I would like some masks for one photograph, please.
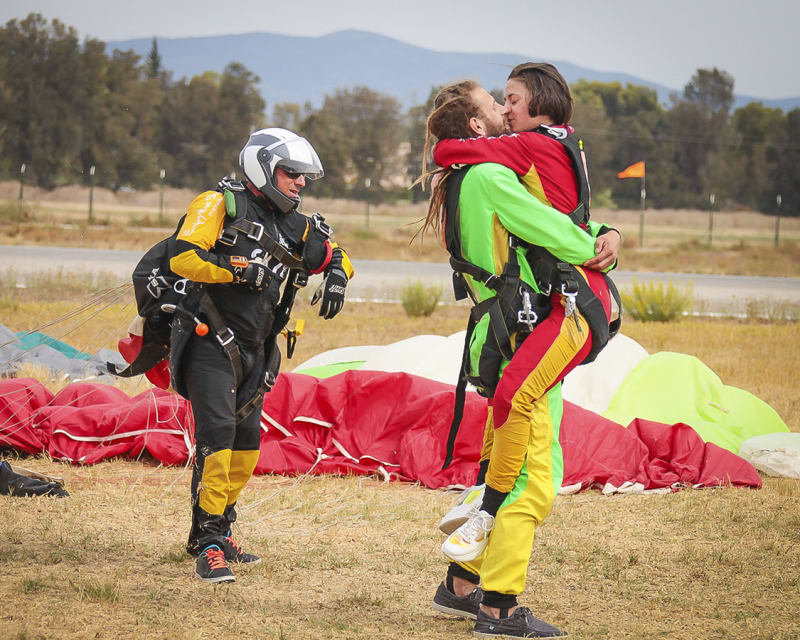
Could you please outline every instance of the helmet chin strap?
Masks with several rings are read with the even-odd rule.
[[[264,202],[272,209],[278,212],[282,211],[262,192],[248,179],[245,184],[247,189],[255,196]],[[296,206],[292,208],[296,208],[297,204]]]
[[[261,191],[258,190],[249,179],[246,182],[246,187],[251,193],[257,197],[262,198],[266,200],[266,198]]]

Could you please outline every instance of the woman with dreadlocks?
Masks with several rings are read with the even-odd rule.
[[[598,287],[598,296],[585,284],[596,275],[573,266],[590,262],[609,269],[616,255],[596,256],[597,238],[611,229],[585,219],[581,224],[532,196],[509,168],[486,161],[457,170],[436,170],[440,178],[434,188],[423,230],[442,232],[457,278],[475,304],[467,331],[461,389],[466,379],[491,400],[479,479],[485,478],[484,494],[476,499],[461,526],[454,525],[442,548],[451,561],[446,578],[433,598],[435,609],[476,620],[475,636],[562,637],[567,634],[534,617],[529,609],[517,605],[517,596],[523,591],[536,526],[547,516],[563,477],[563,465],[558,437],[561,412],[561,379],[575,366],[594,357],[608,338],[611,304],[608,287]],[[484,89],[469,81],[445,87],[436,97],[427,125],[426,156],[432,139],[464,138],[463,145],[505,132],[504,109]],[[448,459],[455,435],[451,430]],[[454,424],[458,422],[458,398]]]

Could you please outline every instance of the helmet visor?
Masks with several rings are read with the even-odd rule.
[[[324,176],[324,172],[321,162],[314,149],[306,139],[301,137],[297,137],[287,140],[279,141],[270,146],[269,150],[279,159],[274,165],[290,173],[304,174],[307,180],[315,180]]]

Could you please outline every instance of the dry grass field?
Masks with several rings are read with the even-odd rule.
[[[0,637],[20,640],[48,638],[262,638],[270,640],[385,639],[433,640],[471,637],[471,624],[434,612],[429,603],[445,569],[436,522],[454,500],[453,495],[416,486],[356,477],[255,477],[240,498],[239,540],[263,558],[262,565],[238,570],[235,584],[211,587],[193,577],[193,563],[183,550],[188,523],[190,469],[161,467],[149,460],[109,462],[90,467],[70,466],[41,457],[18,458],[7,452],[3,459],[66,478],[69,499],[0,497]],[[666,495],[604,497],[595,490],[557,499],[555,508],[538,532],[523,601],[539,616],[583,639],[642,638],[790,640],[800,637],[800,481],[765,478],[762,490],[728,489],[685,490]],[[745,388],[771,404],[795,432],[800,432],[798,396],[800,337],[796,324],[773,325],[758,321],[686,319],[670,324],[628,322],[623,330],[650,351],[673,350],[698,356],[728,384]],[[112,293],[87,305],[86,312],[67,318],[87,297],[78,274],[19,291],[0,281],[0,322],[18,330],[37,328],[58,319],[44,330],[86,351],[112,346],[124,332],[133,308]],[[408,318],[399,305],[348,303],[335,321],[322,321],[302,298],[295,316],[306,319],[306,332],[286,370],[321,350],[356,344],[384,344],[422,333],[449,334],[464,328],[466,308],[442,305],[430,318]]]
[[[161,467],[149,460],[109,462],[90,467],[70,466],[42,457],[18,458],[6,451],[1,458],[65,478],[70,499],[25,499],[0,496],[0,637],[19,640],[105,638],[263,638],[269,640],[432,640],[471,637],[471,624],[433,612],[430,601],[445,568],[436,524],[455,496],[417,486],[355,477],[255,477],[242,494],[237,537],[265,561],[254,568],[238,570],[234,585],[213,587],[194,579],[192,562],[183,550],[188,523],[190,469]],[[662,495],[606,497],[593,490],[557,499],[553,512],[538,531],[523,601],[539,616],[583,639],[643,638],[788,640],[800,638],[800,481],[765,478],[763,490],[705,489]],[[774,219],[754,213],[717,213],[713,249],[706,248],[707,213],[647,211],[645,246],[637,247],[639,211],[594,211],[593,216],[623,229],[626,248],[621,269],[800,277],[800,219],[781,220],[781,248],[773,250]],[[672,323],[626,323],[622,330],[652,352],[670,350],[698,356],[728,384],[749,390],[773,406],[794,432],[800,432],[800,334],[797,323],[686,318]],[[0,227],[0,243],[145,249],[168,232],[193,193],[165,191],[165,226],[158,229],[158,192],[113,194],[97,189],[94,195],[94,226],[87,225],[87,190],[70,186],[48,193],[26,188],[25,216],[14,220],[18,183],[0,183],[0,205],[8,201]],[[0,322],[16,330],[40,329],[84,351],[114,347],[134,313],[129,287],[90,298],[84,273],[45,275],[26,289],[14,289],[14,279],[0,276]],[[464,328],[467,310],[462,306],[440,306],[430,318],[408,318],[399,305],[348,302],[334,321],[322,321],[301,295],[294,315],[307,321],[293,360],[284,362],[284,371],[323,350],[358,344],[385,344],[423,333],[449,335]],[[308,199],[304,210],[324,212],[356,258],[445,261],[444,252],[431,240],[408,247],[423,206],[372,206],[367,228],[365,204]],[[122,386],[129,393],[141,392],[148,383],[138,379]],[[29,371],[56,390],[63,385],[40,371]],[[114,279],[92,279],[99,288],[115,286]]]

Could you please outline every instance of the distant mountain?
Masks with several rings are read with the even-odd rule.
[[[380,92],[394,96],[406,107],[426,101],[432,86],[467,78],[475,79],[490,89],[501,88],[510,69],[529,57],[510,53],[471,53],[434,51],[369,32],[348,30],[317,37],[303,37],[264,33],[185,38],[158,38],[158,48],[165,68],[172,71],[175,78],[190,77],[209,70],[221,72],[229,62],[239,61],[261,78],[260,89],[269,110],[278,102],[310,102],[320,107],[326,94],[338,89],[363,85]],[[667,103],[670,95],[675,89],[628,74],[595,70],[564,61],[548,60],[557,66],[569,83],[584,79],[592,81],[629,83],[648,86],[656,90],[662,103]],[[132,40],[108,42],[108,49],[131,50],[145,58],[150,51],[152,37]],[[736,96],[736,107],[755,101],[787,110],[800,106],[800,98],[763,99],[747,96]]]

